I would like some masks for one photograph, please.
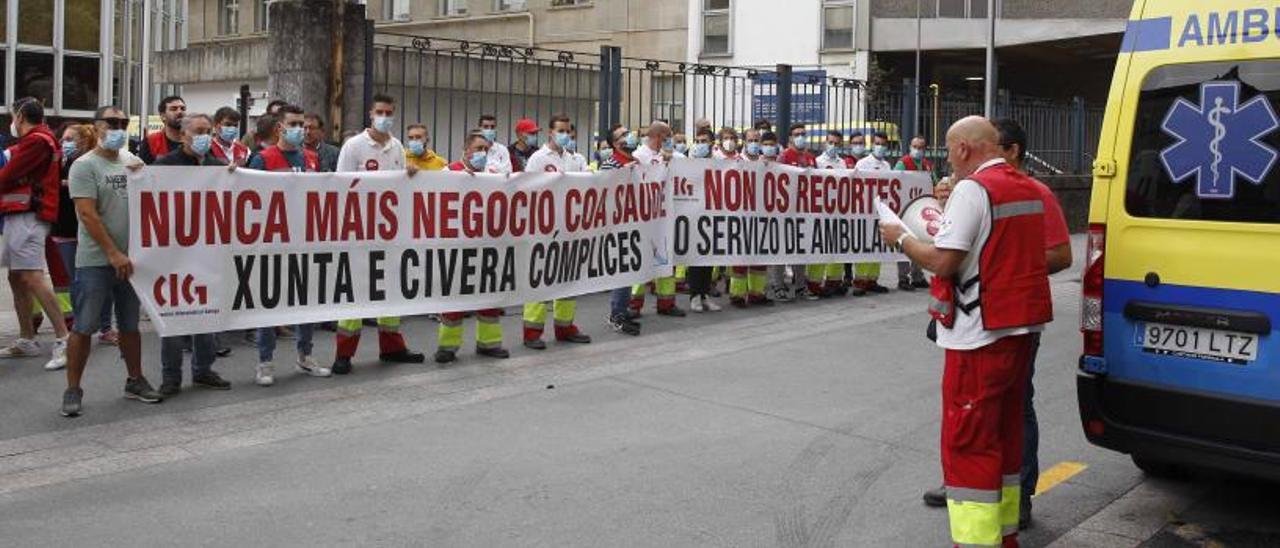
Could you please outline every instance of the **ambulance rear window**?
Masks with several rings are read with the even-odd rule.
[[[1280,223],[1280,59],[1242,62],[1189,64],[1160,67],[1150,73],[1143,84],[1134,128],[1125,204],[1128,214],[1138,217],[1252,223]]]

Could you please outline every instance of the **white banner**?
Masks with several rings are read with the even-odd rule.
[[[694,266],[881,262],[905,260],[903,255],[890,249],[893,243],[880,240],[877,215],[874,202],[877,197],[897,213],[913,199],[932,193],[932,179],[928,172],[831,170],[803,169],[777,163],[719,160],[690,160],[672,162],[668,176],[675,197],[673,245],[676,263]]]
[[[130,255],[136,269],[131,282],[160,335],[175,335],[377,316],[402,316],[507,306],[607,290],[670,274],[671,199],[661,180],[640,169],[565,174],[471,175],[455,172],[421,172],[409,179],[401,172],[322,174],[272,173],[212,168],[148,167],[130,177]]]

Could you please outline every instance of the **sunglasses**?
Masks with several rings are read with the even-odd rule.
[[[104,123],[109,129],[126,129],[129,124],[129,120],[125,118],[99,118],[95,121]]]

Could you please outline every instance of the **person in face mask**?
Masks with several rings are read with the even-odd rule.
[[[844,148],[844,138],[842,133],[838,130],[830,130],[827,134],[822,154],[818,155],[815,160],[817,169],[847,169],[848,167],[843,156]]]
[[[649,127],[646,133],[643,144],[637,148],[633,155],[636,160],[643,165],[657,165],[663,163],[664,159],[661,150],[668,139],[672,139],[672,149],[671,158],[684,157],[675,150],[675,143],[672,128],[664,122],[654,121]]]
[[[539,132],[539,126],[535,120],[525,118],[518,121],[515,127],[516,140],[510,148],[511,161],[513,172],[525,171],[529,159],[540,149]]]
[[[91,335],[98,331],[102,310],[114,305],[120,336],[120,352],[128,374],[124,390],[127,398],[147,403],[158,403],[164,399],[143,376],[141,361],[141,340],[138,327],[140,303],[128,279],[133,275],[133,264],[127,255],[130,220],[127,192],[129,172],[141,166],[141,161],[126,150],[129,119],[117,106],[99,108],[95,115],[95,128],[98,145],[92,152],[82,155],[73,165],[69,174],[70,193],[80,220],[75,278],[78,289],[75,295],[74,309],[78,312],[68,343],[67,388],[63,395],[61,414],[68,417],[81,415],[83,393],[80,384],[92,347]]]
[[[381,171],[403,171],[411,178],[417,171],[416,167],[405,164],[404,148],[400,141],[389,133],[394,126],[395,100],[389,96],[378,94],[373,97],[373,107],[370,112],[371,127],[347,140],[339,151],[338,172]],[[426,355],[409,349],[400,330],[400,317],[381,317],[377,319],[380,361],[392,363],[423,363]],[[358,350],[363,321],[357,318],[338,321],[337,330],[335,360],[331,369],[333,374],[349,374],[352,369],[352,359]]]
[[[925,157],[927,142],[924,136],[916,136],[911,140],[908,154],[900,158],[893,168],[897,171],[926,171],[932,173],[934,168],[932,161]]]
[[[720,131],[718,145],[713,153],[713,156],[720,159],[736,160],[741,159],[739,134],[733,128],[727,127],[723,127]]]
[[[751,161],[755,161],[761,158],[761,147],[760,139],[761,131],[756,129],[748,129],[744,134],[744,139],[743,154],[744,158]]]
[[[446,161],[429,148],[430,138],[427,128],[421,124],[414,124],[406,127],[405,154],[406,165],[414,165],[418,170],[427,171],[435,171],[442,170],[448,165]]]
[[[860,159],[855,165],[855,169],[870,171],[887,171],[892,170],[892,164],[886,159],[888,154],[888,138],[886,134],[882,132],[876,132],[873,136],[870,154]]]
[[[441,364],[451,363],[457,360],[457,354],[464,341],[464,321],[467,315],[473,315],[476,320],[475,338],[477,355],[498,359],[507,359],[510,355],[509,351],[503,347],[503,335],[500,320],[503,311],[497,307],[473,311],[473,314],[463,311],[441,313],[437,336],[438,347],[434,355],[434,362]],[[462,158],[448,165],[448,170],[472,174],[490,172],[491,166],[487,166],[491,156],[492,141],[483,133],[483,127],[470,131],[463,139]]]
[[[779,161],[781,149],[778,143],[777,135],[771,131],[766,131],[761,134],[761,159],[765,161]]]
[[[672,138],[674,152],[687,156],[689,152],[688,136],[682,132],[676,132]]]
[[[798,167],[816,167],[816,158],[808,149],[808,140],[806,134],[806,125],[797,123],[792,125],[789,129],[789,140],[786,149],[781,155],[780,160],[782,163]]]
[[[49,257],[49,275],[60,307],[67,321],[74,322],[70,288],[75,269],[75,255],[78,244],[78,229],[79,223],[69,191],[68,180],[70,168],[78,158],[91,151],[97,146],[96,135],[92,125],[67,123],[61,131],[61,147],[63,158],[61,171],[62,183],[59,190],[58,218],[51,226],[50,237],[57,251],[57,257]],[[113,345],[117,343],[117,333],[113,330],[108,307],[102,315],[102,329],[98,335],[100,344]],[[42,309],[33,311],[40,316],[44,315]]]
[[[226,164],[234,164],[240,166],[247,165],[250,154],[249,148],[239,141],[240,134],[239,127],[241,119],[239,112],[231,107],[220,107],[213,116],[213,141],[211,151],[213,155]]]
[[[207,114],[191,114],[183,118],[182,124],[183,128],[182,145],[177,149],[157,159],[153,164],[159,166],[223,166],[228,165],[212,153],[214,136],[212,135],[213,121]]]
[[[691,158],[712,158],[712,146],[715,136],[709,128],[704,128],[697,131],[689,156]]]
[[[169,96],[162,99],[158,105],[158,112],[164,124],[162,131],[150,132],[142,142],[139,152],[139,156],[144,162],[149,164],[161,157],[179,148],[182,143],[182,137],[181,122],[186,112],[186,105],[184,100],[177,96]]]
[[[570,129],[571,138],[565,149],[569,156],[566,169],[570,172],[590,172],[592,169],[586,157],[578,151],[578,135],[576,125],[571,124]]]
[[[508,147],[497,140],[497,118],[492,114],[481,114],[478,120],[478,131],[485,137],[489,144],[488,155],[486,162],[486,171],[493,173],[511,173],[513,169],[512,159]]]

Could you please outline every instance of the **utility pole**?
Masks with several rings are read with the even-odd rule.
[[[916,0],[916,30],[915,75],[915,81],[913,89],[914,111],[914,117],[911,124],[910,131],[912,136],[916,135],[921,133],[919,129],[920,109],[920,92],[922,84],[921,75],[921,50],[922,44],[921,15],[921,0]]]
[[[986,53],[986,60],[984,106],[985,116],[990,119],[994,117],[995,112],[996,74],[995,46],[996,0],[987,0],[988,26],[988,37]]]

